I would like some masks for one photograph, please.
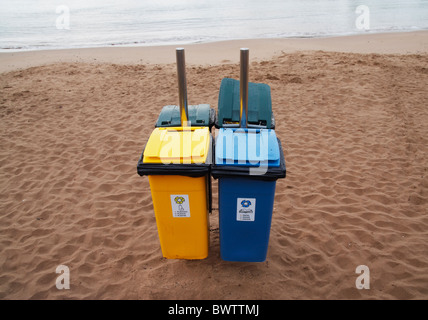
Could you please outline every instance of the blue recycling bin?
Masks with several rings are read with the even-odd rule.
[[[211,170],[212,176],[219,181],[219,216],[220,250],[221,258],[227,261],[262,262],[266,260],[269,241],[276,183],[277,179],[286,177],[285,161],[281,144],[273,129],[221,128],[218,133],[215,145],[215,158]]]

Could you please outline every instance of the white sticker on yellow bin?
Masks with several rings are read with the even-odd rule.
[[[254,198],[237,198],[237,221],[255,221],[255,215],[256,199]]]
[[[171,195],[171,205],[172,209],[173,217],[190,217],[190,212],[189,199],[188,195]]]

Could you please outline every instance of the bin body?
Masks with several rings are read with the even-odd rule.
[[[138,164],[137,168],[140,175],[148,175],[159,238],[163,256],[170,259],[203,259],[208,256],[209,240],[209,225],[208,212],[210,192],[209,187],[209,168],[211,161],[211,146],[212,142],[208,127],[202,128],[198,127],[184,128],[178,127],[176,128],[156,128],[152,133]]]
[[[274,130],[266,129],[232,129],[220,129],[216,139],[215,160],[211,173],[219,182],[219,210],[220,252],[222,260],[231,261],[260,262],[265,261],[267,255],[269,240],[276,184],[276,179],[285,177],[285,162],[280,142],[277,138]]]
[[[228,261],[236,261],[261,262],[265,260],[267,255],[270,232],[276,182],[257,180],[248,177],[236,178],[225,177],[219,179],[219,217],[220,237],[221,259]]]
[[[209,233],[207,192],[206,183],[207,177],[196,177],[157,175],[150,175],[149,180],[159,238],[162,250],[163,256],[170,259],[202,259],[208,257],[209,237]],[[181,205],[184,210],[176,210]]]

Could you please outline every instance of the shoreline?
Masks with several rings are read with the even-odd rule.
[[[181,45],[137,46],[120,46],[85,48],[41,50],[16,52],[0,52],[0,73],[55,63],[105,63],[128,64],[169,64],[175,62],[175,54],[172,53],[176,47],[184,47],[186,51],[186,63],[190,65],[215,65],[231,63],[237,63],[239,59],[239,47],[250,47],[251,61],[268,60],[282,53],[291,53],[301,51],[319,51],[370,54],[413,54],[428,53],[428,31],[423,31],[415,31],[339,36],[312,38],[279,38],[231,40]]]
[[[299,39],[321,39],[338,38],[360,36],[394,34],[413,33],[428,32],[428,28],[426,29],[422,29],[394,31],[383,31],[363,33],[353,33],[337,34],[323,35],[293,36],[278,36],[254,38],[236,38],[228,39],[206,40],[201,40],[192,42],[176,43],[172,42],[164,43],[166,42],[153,43],[137,42],[137,41],[126,43],[111,43],[103,45],[69,47],[35,48],[26,48],[22,47],[14,48],[0,48],[0,54],[5,53],[33,52],[42,51],[57,51],[62,50],[85,49],[108,48],[119,47],[123,48],[144,47],[155,47],[174,46],[176,47],[192,45],[200,45],[212,43],[217,43],[233,41],[256,40],[276,40]]]

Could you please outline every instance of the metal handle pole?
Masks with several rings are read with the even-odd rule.
[[[248,77],[249,69],[249,48],[241,48],[240,51],[240,128],[247,128],[248,124],[248,85],[249,79],[248,81],[249,75]]]
[[[179,104],[181,124],[183,126],[187,126],[188,118],[189,120],[188,113],[187,88],[186,78],[185,63],[185,55],[184,48],[176,48],[176,54],[177,70],[178,78],[179,100]]]

